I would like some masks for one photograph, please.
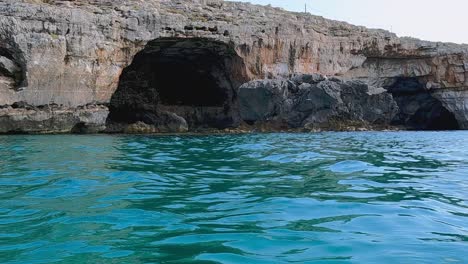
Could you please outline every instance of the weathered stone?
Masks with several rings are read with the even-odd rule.
[[[245,122],[266,121],[274,116],[278,116],[287,112],[290,105],[288,101],[289,89],[290,83],[285,81],[269,80],[260,80],[247,83],[239,87],[239,108],[241,117]]]
[[[341,84],[341,97],[346,108],[345,112],[350,120],[368,123],[373,126],[390,126],[394,120],[399,111],[398,106],[391,93],[382,88],[378,88],[356,81],[351,81],[349,82],[345,82]]]
[[[9,76],[15,76],[20,70],[20,69],[14,62],[9,59],[5,57],[0,56],[0,72],[4,72],[3,73],[8,75]]]
[[[144,134],[157,133],[160,131],[154,126],[156,125],[150,125],[140,121],[137,122],[132,124],[127,125],[123,128],[123,132],[129,134]]]
[[[319,74],[313,73],[315,74],[299,74],[294,76],[291,80],[292,81],[297,84],[301,84],[306,83],[311,84],[315,84],[325,80],[327,78],[324,76]]]
[[[349,127],[356,127],[377,128],[390,127],[398,112],[398,107],[391,94],[384,89],[372,87],[361,81],[331,81],[322,76],[322,81],[314,84],[300,82],[299,80],[310,82],[307,78],[300,79],[296,77],[295,81],[299,87],[296,93],[287,93],[287,81],[281,80],[261,80],[249,82],[241,86],[239,93],[240,110],[243,120],[252,124],[258,122],[276,127],[279,121],[285,121],[291,129],[303,128],[312,129],[336,129],[344,126]],[[286,102],[293,102],[291,106]]]
[[[161,113],[157,120],[158,120],[157,127],[160,132],[171,133],[180,133],[187,132],[189,129],[188,125],[185,119],[181,117],[174,113],[166,112],[165,113]]]
[[[271,109],[276,102],[253,113],[239,113],[237,95],[239,85],[248,80],[270,78],[287,78],[298,73],[307,74],[294,77],[288,86],[288,92],[295,93],[310,89],[308,85],[296,85],[300,82],[314,86],[327,76],[340,76],[340,78],[330,77],[330,82],[341,83],[350,78],[364,81],[371,86],[391,89],[400,78],[413,78],[422,85],[421,96],[438,102],[436,112],[442,111],[442,107],[453,115],[460,127],[468,129],[467,99],[468,83],[468,46],[445,43],[433,43],[410,38],[398,38],[395,34],[382,30],[368,29],[307,14],[290,12],[277,8],[217,0],[150,0],[146,1],[96,0],[67,1],[55,0],[5,0],[0,2],[0,70],[0,105],[12,105],[16,102],[24,102],[33,106],[56,104],[72,111],[89,104],[111,105],[111,113],[115,109],[133,114],[127,124],[138,122],[149,108],[153,114],[171,112],[186,120],[190,128],[202,126],[207,122],[212,127],[225,128],[238,125],[241,115],[247,119],[266,119],[293,106],[286,100],[279,109]],[[147,74],[133,90],[122,87],[122,78],[139,62],[136,55],[142,52],[156,53],[164,48],[167,40],[171,40],[174,48],[164,49],[162,58],[204,62],[214,54],[222,65],[215,70],[204,67],[203,76],[208,76],[220,83],[227,95],[222,104],[215,107],[171,104],[162,106],[150,98],[158,99],[159,87],[150,85],[144,92],[145,83],[152,84]],[[429,111],[425,103],[417,111]],[[328,84],[320,89],[328,94],[324,89],[335,85]],[[259,93],[255,100],[264,100]],[[181,90],[178,94],[191,94]],[[204,40],[191,42],[186,39]],[[43,128],[47,132],[53,128]]]
[[[98,106],[90,106],[86,108],[60,108],[38,107],[33,109],[29,107],[21,108],[6,107],[0,109],[0,133],[96,133],[105,130],[105,122],[109,112],[106,107]]]
[[[330,109],[337,106],[341,102],[340,93],[340,85],[330,82],[325,82],[325,81],[313,86],[311,85],[306,88],[302,85],[303,94],[301,94],[296,103],[293,110],[300,112],[317,112],[326,109]]]
[[[116,128],[114,123],[114,130],[109,132],[121,132],[133,134],[163,133],[183,133],[188,131],[188,125],[186,121],[181,117],[173,113],[162,113],[158,116],[150,117],[151,121],[147,119],[145,122],[141,121],[136,122],[131,124],[127,124],[120,127]]]

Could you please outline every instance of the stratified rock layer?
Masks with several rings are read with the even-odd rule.
[[[82,107],[70,108],[59,107],[55,105],[53,106],[36,107],[28,105],[21,105],[15,104],[11,106],[0,108],[0,132],[17,133],[97,133],[105,129],[105,123],[109,112],[107,108],[103,106],[90,105]]]
[[[394,96],[401,112],[398,116],[401,124],[408,124],[412,116],[423,115],[423,120],[446,115],[445,110],[454,116],[457,127],[468,128],[468,46],[444,43],[436,43],[407,38],[399,38],[388,31],[367,29],[306,14],[289,12],[276,8],[215,0],[149,0],[145,1],[101,0],[60,1],[56,0],[5,0],[0,2],[0,104],[6,109],[19,101],[40,108],[53,104],[72,112],[87,105],[112,106],[112,100],[122,81],[122,71],[134,63],[133,58],[155,42],[168,40],[183,43],[185,39],[204,39],[208,43],[224,43],[212,51],[224,67],[221,72],[216,73],[206,68],[212,80],[225,80],[219,85],[228,90],[226,100],[219,107],[226,107],[225,117],[234,127],[240,120],[236,100],[239,81],[268,78],[285,78],[297,73],[332,75],[361,80],[375,87],[382,87],[392,91],[402,83],[416,82],[419,88],[415,91],[398,92]],[[157,109],[155,114],[166,112],[182,117],[189,124],[204,120],[212,113],[220,113],[219,109],[209,110],[207,105],[202,105],[198,117],[185,116],[188,104],[175,100],[167,107]],[[403,104],[411,104],[413,98],[428,98],[429,103],[419,103],[411,109]],[[3,110],[3,120],[14,120],[9,115],[16,115],[15,111]],[[0,124],[0,132],[10,132],[11,126]],[[223,63],[228,58],[240,58],[237,63]],[[22,132],[21,122],[13,126],[16,132]],[[159,94],[161,87],[147,87]],[[140,99],[124,104],[135,106]],[[196,47],[192,46],[194,54],[200,54]],[[31,130],[40,132],[42,128],[38,126]],[[135,108],[118,110],[130,112]],[[187,89],[198,89],[195,84]],[[43,128],[47,133],[54,128]],[[166,54],[163,58],[170,58],[172,54]],[[138,88],[144,88],[145,84],[140,83]],[[138,117],[134,122],[143,122]],[[425,111],[434,112],[426,116]],[[419,120],[411,120],[418,125]],[[69,129],[56,129],[61,132]]]

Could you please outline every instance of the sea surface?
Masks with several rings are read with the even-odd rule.
[[[86,136],[68,135],[46,136],[0,136],[0,263],[244,263],[468,263],[468,132],[364,132],[360,133],[269,134],[193,136]]]

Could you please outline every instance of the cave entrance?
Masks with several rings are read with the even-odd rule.
[[[118,87],[111,100],[109,121],[115,123],[124,123],[129,124],[141,122],[158,127],[169,127],[175,116],[178,121],[185,120],[190,130],[201,128],[225,128],[236,125],[239,121],[236,100],[237,88],[248,80],[244,63],[231,45],[217,41],[201,38],[163,38],[149,42],[143,50],[135,55],[132,64],[123,70]]]
[[[395,121],[395,125],[401,125],[416,130],[457,130],[461,128],[453,113],[448,110],[442,103],[442,102],[432,96],[430,92],[426,90],[424,82],[422,82],[416,78],[398,78],[392,86],[387,87],[387,89],[392,94],[400,109],[400,113]]]
[[[3,46],[0,39],[0,89],[3,85],[9,89],[13,89],[17,90],[23,87],[27,86],[26,75],[24,68],[25,67],[23,62],[24,60],[21,53],[13,48],[8,48]]]

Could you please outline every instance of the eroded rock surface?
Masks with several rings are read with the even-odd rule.
[[[397,104],[392,95],[382,88],[376,88],[360,81],[344,81],[337,78],[327,79],[323,76],[316,74],[312,75],[300,75],[288,80],[257,80],[242,85],[239,90],[239,101],[241,117],[244,121],[252,125],[258,125],[275,129],[280,127],[293,129],[304,128],[310,130],[344,130],[367,129],[385,129],[392,125],[399,111]]]
[[[105,129],[105,123],[109,112],[107,107],[96,105],[91,105],[73,108],[53,106],[43,106],[37,107],[21,103],[16,103],[11,106],[4,106],[0,108],[0,133],[7,133],[11,134],[18,133],[29,133],[33,134],[38,133],[97,133]]]
[[[396,123],[404,126],[408,124],[422,128],[446,128],[451,126],[438,124],[451,116],[455,119],[457,127],[468,129],[468,46],[445,43],[437,43],[408,38],[399,38],[388,31],[368,29],[307,14],[290,12],[276,8],[216,0],[124,0],[81,0],[77,1],[55,0],[2,0],[0,4],[0,105],[10,106],[20,101],[36,107],[56,104],[65,111],[75,111],[87,105],[95,105],[104,108],[108,106],[122,113],[128,113],[134,123],[143,122],[142,111],[152,104],[149,114],[163,117],[163,113],[175,114],[185,120],[189,129],[209,121],[209,126],[220,127],[236,126],[240,121],[237,97],[238,88],[244,82],[256,79],[282,79],[298,73],[327,75],[359,80],[373,87],[382,87],[391,91],[403,81],[411,80],[418,83],[419,90],[412,92],[397,92],[393,95],[400,109]],[[207,50],[215,54],[218,72],[203,65],[201,74],[222,88],[224,98],[221,104],[199,106],[186,98],[200,99],[190,86],[184,91],[178,83],[175,95],[180,94],[183,99],[170,97],[169,103],[148,100],[148,98],[167,98],[164,93],[172,89],[167,82],[157,85],[147,76],[137,84],[137,99],[118,95],[120,89],[128,91],[122,84],[132,80],[124,75],[144,66],[136,55],[147,52],[158,54],[158,49],[166,39],[185,50],[184,58],[170,53],[176,49],[167,49],[161,58],[175,58],[180,64],[160,62],[152,65],[149,69],[164,69],[165,76],[191,79],[189,63],[207,65],[210,57]],[[326,99],[324,87],[321,91],[313,89],[308,99]],[[316,105],[312,106],[306,99],[299,108],[306,112],[322,109]],[[15,111],[2,110],[4,118],[11,124]],[[331,81],[325,86],[332,90],[336,87],[344,88],[345,84]],[[186,39],[201,39],[201,46],[187,45]],[[442,121],[434,125],[423,124],[425,119],[435,120],[438,115]],[[132,99],[113,108],[113,102],[118,102],[120,98]],[[40,121],[33,131],[49,131],[55,129],[40,127]],[[340,91],[343,102],[336,105],[347,105],[345,92]],[[323,120],[309,119],[315,126]],[[357,117],[365,114],[354,108]],[[287,101],[280,108],[291,107]],[[158,126],[158,119],[148,126]],[[21,132],[21,122],[14,125]],[[264,106],[269,110],[276,102]],[[305,122],[300,114],[297,122]],[[410,119],[418,114],[422,118]],[[149,91],[142,91],[146,84]],[[218,44],[207,46],[202,43]],[[176,74],[179,70],[185,74]]]

